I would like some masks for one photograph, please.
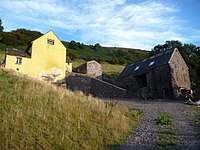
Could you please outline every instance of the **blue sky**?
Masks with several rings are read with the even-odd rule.
[[[158,44],[163,44],[167,40],[178,40],[184,43],[192,43],[200,47],[200,0],[0,0],[0,17],[3,21],[4,31],[17,30],[15,29],[24,28],[39,31],[43,33],[53,30],[61,40],[68,41],[74,40],[86,44],[92,44],[99,43],[103,46],[111,46],[133,48],[137,48],[149,50]]]

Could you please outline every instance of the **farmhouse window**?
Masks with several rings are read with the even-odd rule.
[[[50,39],[47,39],[47,44],[54,45],[54,40]]]
[[[22,58],[18,57],[16,59],[16,64],[22,64]]]

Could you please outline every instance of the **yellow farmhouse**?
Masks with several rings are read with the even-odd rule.
[[[25,52],[17,50],[18,49],[7,49],[6,54],[6,61],[5,68],[11,69],[27,75],[31,77],[49,81],[55,81],[59,79],[63,79],[65,76],[66,72],[71,72],[72,70],[72,64],[70,59],[66,54],[66,48],[52,31],[47,32],[47,33],[31,42],[31,43],[27,48]]]

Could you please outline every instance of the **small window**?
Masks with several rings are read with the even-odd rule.
[[[16,60],[16,64],[22,64],[22,58],[17,57]]]
[[[47,43],[51,45],[54,45],[54,40],[50,39],[47,39]]]
[[[140,67],[141,66],[137,66],[134,70],[135,71],[137,71]]]
[[[154,61],[153,61],[149,63],[149,66],[151,66],[156,62]]]

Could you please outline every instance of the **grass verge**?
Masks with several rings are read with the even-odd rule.
[[[128,108],[112,103],[107,102],[107,103],[89,96],[85,96],[80,92],[74,93],[64,89],[58,88],[49,84],[28,79],[24,76],[20,77],[13,76],[13,74],[4,70],[0,70],[0,149],[54,149],[58,150],[65,149],[89,149],[103,149],[121,142],[132,129],[132,125],[136,124],[139,114],[137,110],[130,111]]]
[[[178,149],[177,146],[177,140],[175,128],[173,123],[172,120],[171,116],[168,114],[163,112],[159,114],[157,119],[156,119],[158,135],[157,136],[155,139],[155,145],[154,149],[157,150],[173,150]]]
[[[194,114],[195,114],[193,118],[193,123],[196,125],[200,126],[200,108],[196,106],[192,106]]]

